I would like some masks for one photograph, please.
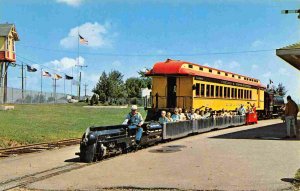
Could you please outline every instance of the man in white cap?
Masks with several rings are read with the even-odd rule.
[[[142,136],[143,130],[142,126],[144,122],[142,115],[138,112],[137,111],[137,105],[132,105],[131,110],[132,111],[128,114],[127,115],[123,124],[128,124],[130,129],[134,129],[137,128],[136,137],[136,143],[139,144]]]

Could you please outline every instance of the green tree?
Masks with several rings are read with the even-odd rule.
[[[99,95],[99,99],[102,103],[103,102],[107,101],[109,92],[109,90],[108,77],[105,71],[104,71],[99,78],[99,79],[96,85],[93,89],[92,92]]]
[[[116,70],[114,70],[110,72],[108,76],[108,96],[113,99],[114,102],[117,98],[122,98],[127,97],[126,91],[125,90],[125,86],[123,81],[123,77],[122,73]]]
[[[146,76],[145,73],[146,72],[141,70],[139,71],[138,72],[138,73],[140,77],[141,81],[142,79],[142,84],[141,88],[144,88],[151,87],[152,83],[152,79],[151,78]],[[145,70],[149,71],[148,69]]]
[[[144,85],[145,85],[143,80],[141,78],[131,77],[132,78],[128,78],[125,83],[127,93],[129,98],[136,98],[134,97],[140,98],[141,96],[141,87],[142,89]]]
[[[123,77],[122,73],[116,70],[113,70],[107,75],[105,71],[102,73],[96,85],[92,91],[97,94],[99,95],[99,99],[101,102],[105,102],[108,101],[111,103],[115,103],[118,98],[126,98],[127,96],[124,83],[123,81]]]
[[[287,92],[286,87],[281,83],[280,82],[275,90],[275,92],[281,96],[285,96]]]

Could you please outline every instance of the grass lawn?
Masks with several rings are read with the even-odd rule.
[[[43,105],[15,105],[15,110],[5,111],[0,111],[0,148],[2,148],[19,145],[53,141],[72,138],[80,138],[87,127],[95,125],[110,125],[119,124],[123,122],[125,116],[129,111],[129,109],[119,109],[103,108],[99,109],[89,108],[83,108],[84,103],[79,103],[75,104],[61,104],[53,105],[55,104]],[[144,118],[146,113],[143,109],[139,109]]]

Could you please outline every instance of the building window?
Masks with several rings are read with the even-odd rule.
[[[6,41],[6,50],[10,49],[9,48],[9,38],[7,36]]]
[[[216,86],[216,97],[219,97],[219,86]]]
[[[212,71],[213,70],[209,69],[209,72],[212,73]]]
[[[250,98],[252,101],[252,91],[250,89]]]
[[[238,79],[241,79],[241,76],[238,76]]]
[[[210,94],[209,96],[210,92],[210,85],[207,84],[206,87],[206,97],[210,97]]]
[[[241,90],[241,99],[244,99],[243,90]]]
[[[244,90],[244,95],[245,99],[248,99],[248,90]]]
[[[196,83],[196,96],[200,96],[200,84],[198,83]]]
[[[200,94],[203,98],[205,94],[205,85],[203,84],[201,84]]]
[[[211,85],[211,89],[210,96],[213,97],[214,97],[214,85]]]
[[[242,90],[238,89],[238,99],[242,98],[241,97],[241,91]]]
[[[191,65],[188,65],[189,68],[193,68],[193,65],[189,64]]]
[[[232,73],[232,77],[235,77],[234,73],[233,75]]]
[[[224,98],[227,98],[227,87],[224,87]]]
[[[234,88],[231,88],[231,98],[234,98]]]
[[[12,41],[12,48],[14,52],[15,50],[15,43],[13,39]]]
[[[221,74],[220,70],[219,72],[218,70],[218,74]]]
[[[199,70],[203,71],[203,68],[201,67],[200,66]]]

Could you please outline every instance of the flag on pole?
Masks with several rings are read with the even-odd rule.
[[[36,72],[37,70],[37,69],[28,65],[26,65],[27,67],[27,71],[30,72]]]
[[[58,80],[62,78],[63,77],[57,74],[54,74],[54,79]]]
[[[88,41],[80,35],[79,36],[79,40],[80,44],[86,44],[87,46],[88,42]]]
[[[46,77],[51,77],[51,74],[49,72],[45,71],[43,71],[42,75]]]
[[[73,76],[65,75],[65,79],[68,80],[72,80],[73,78]]]

